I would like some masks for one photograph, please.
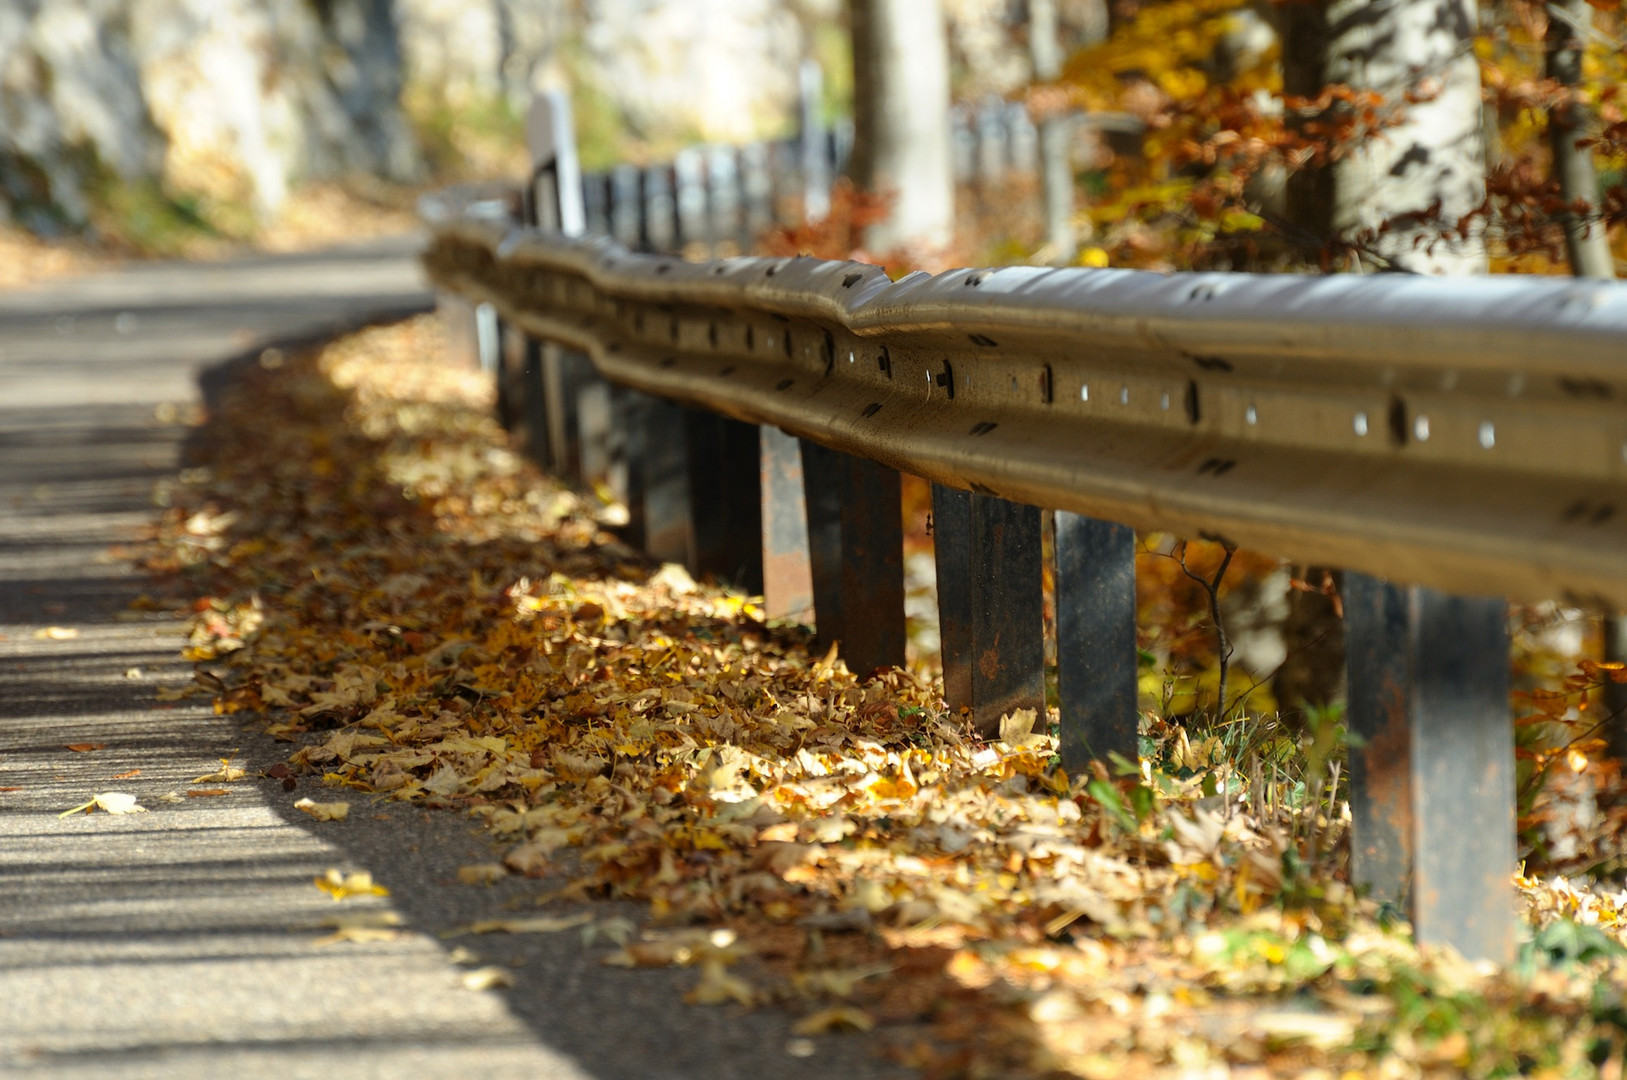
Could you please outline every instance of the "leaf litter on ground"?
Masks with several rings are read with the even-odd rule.
[[[1289,814],[1158,772],[1063,774],[1046,718],[1017,713],[989,743],[975,738],[923,675],[899,669],[862,681],[795,628],[769,627],[755,601],[644,560],[606,528],[617,517],[596,498],[561,489],[525,463],[493,421],[490,380],[443,364],[439,323],[427,316],[248,371],[200,433],[201,457],[173,489],[148,563],[189,589],[196,613],[185,658],[214,666],[216,711],[242,714],[295,745],[288,768],[341,791],[462,811],[480,818],[505,855],[458,876],[474,883],[567,874],[570,898],[629,898],[645,904],[653,929],[566,917],[488,921],[485,932],[541,932],[576,924],[612,965],[698,967],[692,1003],[790,1007],[804,1033],[876,1029],[896,1059],[942,1076],[1131,1076],[1252,1071],[1251,1075],[1596,1075],[1623,1062],[1627,961],[1597,941],[1545,930],[1574,923],[1620,945],[1627,895],[1562,879],[1519,878],[1524,916],[1540,942],[1523,969],[1496,971],[1411,942],[1405,924],[1349,887],[1336,860],[1343,822],[1322,821],[1321,863],[1303,865]],[[384,892],[367,878],[331,871],[316,883],[335,897]],[[500,968],[465,975],[470,986],[507,984]]]

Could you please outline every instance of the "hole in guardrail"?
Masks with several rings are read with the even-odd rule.
[[[992,348],[997,347],[997,343],[986,335],[974,333],[969,335],[969,339],[975,344],[984,347]]]
[[[949,359],[944,359],[944,371],[937,375],[934,380],[935,384],[945,388],[948,399],[953,400],[955,395],[955,385],[952,365]]]
[[[1184,402],[1186,414],[1189,424],[1196,426],[1200,421],[1201,416],[1200,393],[1196,380],[1188,380]]]
[[[676,356],[665,356],[659,362],[659,366],[664,369],[673,367],[676,363]]]
[[[1208,371],[1231,372],[1235,370],[1234,366],[1230,361],[1220,357],[1188,354],[1189,358],[1202,369]]]
[[[985,272],[974,272],[965,279],[963,284],[968,287],[978,287],[989,275]]]
[[[829,331],[825,331],[823,335],[823,344],[822,351],[824,363],[825,376],[833,375],[835,364],[835,348],[833,334]]]
[[[670,269],[670,264],[664,262],[657,265],[655,269],[655,273],[660,274],[666,274]]]
[[[863,274],[859,272],[855,272],[847,275],[842,279],[842,288],[850,288],[863,278]]]
[[[790,378],[786,378],[781,380],[776,384],[775,389],[782,392],[791,388],[794,384],[794,379]]]
[[[1612,390],[1608,383],[1598,379],[1583,377],[1559,377],[1557,381],[1562,391],[1574,397],[1593,399],[1608,399],[1612,397]]]
[[[732,375],[737,369],[735,365],[727,365],[720,370],[719,375],[725,377]]]
[[[777,266],[770,266],[765,269],[765,277],[774,277],[777,271]]]
[[[882,404],[878,402],[872,402],[862,410],[861,417],[866,419],[874,416],[881,410]]]
[[[783,352],[786,358],[792,358],[794,354],[794,347],[792,331],[788,327],[784,333],[783,345]]]
[[[890,353],[886,346],[882,346],[878,355],[877,361],[879,370],[885,374],[887,378],[891,379],[893,374]]]
[[[985,435],[993,431],[998,426],[998,422],[983,421],[974,425],[970,430],[969,434],[973,436],[980,436]]]
[[[1054,377],[1051,365],[1047,364],[1042,366],[1039,377],[1039,383],[1042,403],[1049,405],[1054,403]]]
[[[726,268],[724,265],[721,264],[714,266],[713,271],[714,275],[721,275],[725,272]]]
[[[754,327],[748,324],[745,329],[744,337],[745,341],[745,346],[748,351],[754,351],[755,347],[755,336]]]
[[[642,312],[634,314],[633,323],[634,329],[636,333],[642,334],[645,329],[645,318]]]
[[[708,327],[708,338],[710,346],[715,349],[718,346],[719,338],[718,326],[716,321],[711,321]]]
[[[1215,477],[1221,476],[1232,470],[1236,465],[1236,461],[1232,459],[1226,459],[1215,457],[1207,458],[1199,467],[1197,472],[1201,475],[1211,475]]]
[[[1594,503],[1587,500],[1579,500],[1572,504],[1563,512],[1562,517],[1567,523],[1597,526],[1605,524],[1615,516],[1615,505],[1607,503]]]
[[[1388,414],[1388,426],[1391,443],[1397,447],[1404,447],[1408,440],[1408,426],[1407,409],[1404,401],[1398,397],[1393,397],[1390,402]]]
[[[676,318],[672,318],[669,323],[669,336],[671,341],[675,343],[679,341],[681,332],[680,320]]]
[[[614,354],[621,352],[622,347],[620,343],[611,343],[606,346],[606,352]]]

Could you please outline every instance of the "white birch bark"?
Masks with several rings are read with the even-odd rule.
[[[1352,146],[1334,167],[1332,226],[1344,238],[1359,240],[1393,266],[1421,273],[1466,274],[1486,272],[1487,262],[1481,229],[1477,225],[1462,239],[1441,239],[1439,235],[1484,201],[1485,189],[1480,76],[1472,48],[1477,16],[1474,0],[1333,0],[1327,5],[1328,35],[1325,81],[1381,94],[1380,111],[1396,121]]]
[[[878,255],[901,248],[942,249],[952,238],[954,195],[950,146],[948,48],[944,19],[938,0],[849,0],[854,66],[854,144],[849,167],[850,176],[859,188],[892,198],[889,218],[868,228],[864,244]]]

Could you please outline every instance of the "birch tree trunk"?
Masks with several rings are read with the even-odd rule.
[[[943,249],[952,239],[954,193],[950,147],[948,51],[945,21],[938,0],[848,0],[854,69],[854,141],[848,172],[859,189],[892,197],[890,216],[866,230],[865,245],[879,255],[900,248]]]
[[[1548,120],[1554,174],[1558,180],[1562,198],[1570,207],[1583,206],[1586,210],[1567,210],[1563,217],[1567,254],[1573,274],[1580,277],[1614,278],[1614,262],[1603,224],[1597,219],[1598,187],[1591,147],[1577,145],[1588,133],[1588,111],[1583,103],[1573,98],[1553,107]],[[1573,91],[1580,84],[1584,43],[1582,30],[1592,25],[1592,10],[1586,0],[1566,0],[1551,6],[1546,41],[1546,75]]]
[[[1284,32],[1284,80],[1286,93],[1314,98],[1329,84],[1377,95],[1378,130],[1360,133],[1350,144],[1339,148],[1325,170],[1302,170],[1291,179],[1288,205],[1292,224],[1306,236],[1336,238],[1357,246],[1377,266],[1434,274],[1474,274],[1487,270],[1482,228],[1476,223],[1459,236],[1451,235],[1465,215],[1481,206],[1486,195],[1479,67],[1472,50],[1477,14],[1473,0],[1314,0],[1309,4],[1287,5]],[[1336,101],[1333,111],[1349,108]]]

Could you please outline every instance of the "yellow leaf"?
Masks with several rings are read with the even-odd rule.
[[[502,864],[488,863],[466,865],[458,869],[457,875],[460,882],[467,885],[488,886],[508,876],[508,872]]]
[[[463,975],[461,981],[464,987],[471,990],[483,990],[514,987],[515,981],[510,971],[494,966],[487,966],[470,971]]]
[[[59,640],[70,640],[78,637],[80,632],[77,628],[72,628],[56,626],[49,626],[34,632],[33,636],[40,639]]]
[[[341,802],[318,803],[305,796],[294,803],[294,807],[320,821],[341,821],[346,819],[350,807],[348,803]]]
[[[803,1018],[793,1026],[793,1033],[800,1036],[812,1036],[838,1031],[849,1031],[868,1032],[874,1029],[876,1023],[867,1013],[855,1007],[843,1005],[820,1010]]]
[[[232,782],[242,779],[245,775],[245,769],[230,764],[230,758],[221,759],[221,768],[193,779],[192,783],[219,782]]]
[[[687,1003],[701,1005],[718,1005],[733,1002],[749,1007],[755,1003],[756,993],[751,984],[741,977],[731,974],[721,962],[710,960],[702,965],[701,977],[697,983],[683,998]]]
[[[373,882],[370,872],[358,871],[346,874],[334,868],[329,868],[322,877],[313,878],[313,883],[337,901],[353,896],[375,895],[380,896],[390,895],[388,889]]]

